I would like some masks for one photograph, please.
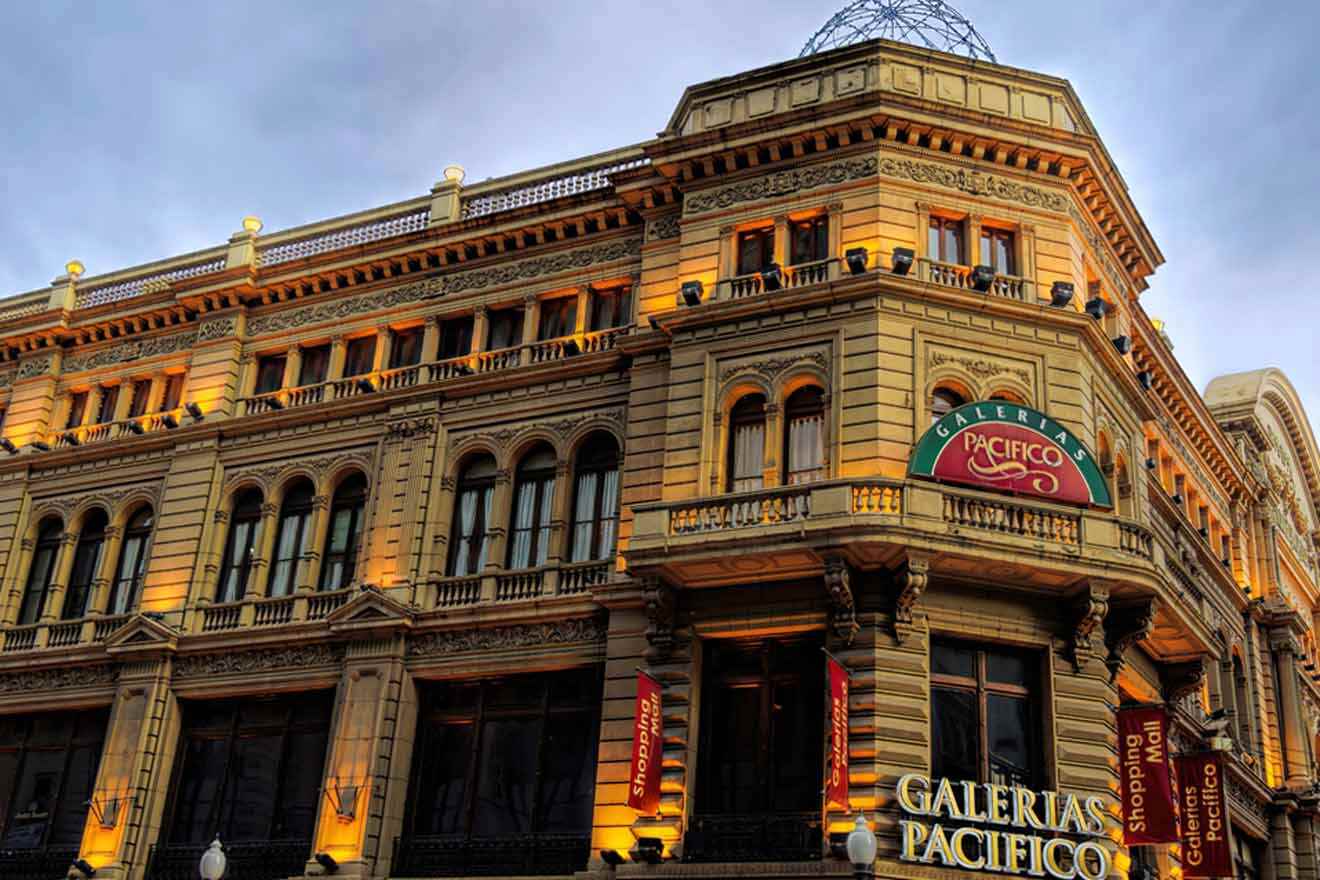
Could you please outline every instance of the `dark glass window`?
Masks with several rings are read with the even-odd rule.
[[[509,849],[509,858],[526,859],[530,842],[523,835],[554,834],[590,834],[602,681],[599,667],[585,669],[475,681],[422,685],[414,779],[405,827],[410,835],[419,837],[450,836],[466,839],[518,837],[519,847]],[[584,864],[587,855],[583,839],[581,857]]]
[[[1232,849],[1236,875],[1237,880],[1258,880],[1261,876],[1261,859],[1260,854],[1261,846],[1235,826],[1232,830],[1233,845]]]
[[[456,576],[479,574],[486,565],[489,550],[493,495],[495,483],[496,467],[494,459],[488,455],[482,455],[469,462],[463,470],[458,481],[453,521],[449,568],[449,574]]]
[[[473,316],[467,316],[445,320],[440,324],[439,359],[444,360],[466,356],[471,353],[473,332]]]
[[[289,595],[293,592],[299,563],[305,554],[314,495],[314,487],[307,480],[300,480],[286,488],[281,506],[273,559],[266,594],[273,597]]]
[[[344,479],[335,491],[330,510],[330,520],[320,578],[319,589],[324,590],[335,590],[349,586],[352,580],[363,522],[363,515],[367,494],[367,480],[358,472]]]
[[[176,409],[181,405],[182,393],[184,381],[184,373],[172,373],[165,376],[165,386],[159,409],[160,413]]]
[[[961,395],[947,388],[937,388],[932,395],[931,409],[930,411],[932,425],[953,410],[963,405],[967,402]]]
[[[577,298],[574,296],[545,300],[540,303],[538,335],[538,340],[547,340],[571,335],[575,332]]]
[[[793,222],[790,227],[790,263],[795,265],[803,263],[821,261],[829,258],[829,222],[827,216],[823,215],[806,220]]]
[[[4,872],[4,850],[70,849],[75,854],[80,844],[102,750],[108,714],[104,709],[62,712],[58,714],[0,718],[0,873]]]
[[[784,483],[790,485],[825,479],[824,454],[825,422],[824,399],[822,390],[815,386],[807,386],[799,389],[789,396],[785,406],[786,422],[784,460]]]
[[[747,275],[764,271],[774,262],[774,231],[772,227],[742,232],[737,235],[737,275]]]
[[[928,240],[928,258],[947,263],[960,264],[965,263],[964,234],[964,221],[932,216],[929,221]]]
[[[612,559],[615,554],[619,507],[619,450],[614,438],[607,434],[599,434],[589,438],[579,451],[576,458],[572,532],[571,562]]]
[[[495,350],[513,347],[521,345],[524,319],[522,308],[509,309],[489,310],[488,315],[488,335],[487,350]]]
[[[1014,233],[1006,230],[983,227],[981,231],[981,258],[984,264],[991,266],[997,274],[1008,275],[1017,275],[1015,256],[1015,240]]]
[[[171,815],[166,827],[168,844],[195,844],[199,853],[217,834],[226,844],[265,841],[307,841],[302,860],[308,858],[320,793],[333,700],[331,691],[238,701],[185,703],[177,766],[172,789]]]
[[[390,368],[395,369],[413,365],[420,363],[423,337],[423,327],[413,327],[393,331],[390,353]]]
[[[544,565],[548,554],[555,486],[556,457],[552,449],[541,445],[523,457],[517,469],[510,533],[508,567],[512,570]]]
[[[351,377],[365,374],[371,372],[374,364],[376,339],[374,335],[351,339],[347,342],[345,355],[344,376]]]
[[[100,390],[100,398],[96,418],[96,424],[102,424],[113,421],[120,390],[119,384],[109,386],[102,386]]]
[[[760,489],[763,485],[765,421],[765,397],[759,394],[749,394],[740,399],[731,410],[729,421],[729,441],[727,453],[727,490],[736,492]]]
[[[258,489],[249,489],[238,494],[234,500],[224,554],[222,560],[216,602],[230,602],[242,599],[246,591],[261,522],[263,497]]]
[[[154,516],[151,507],[142,507],[131,517],[126,528],[107,607],[107,614],[121,614],[133,610],[139,598],[147,565]]]
[[[128,413],[129,417],[134,418],[144,415],[147,411],[152,383],[150,379],[142,379],[133,381],[132,388],[132,398]]]
[[[821,801],[824,723],[824,678],[823,655],[819,641],[805,639],[748,642],[712,640],[706,643],[700,749],[695,810],[698,814],[743,815],[819,811]]]
[[[66,429],[72,429],[81,425],[85,415],[87,400],[87,392],[83,391],[73,393],[70,397],[70,401],[68,415],[65,425]]]
[[[1038,679],[1039,657],[1022,651],[935,640],[931,648],[932,773],[935,777],[1038,788],[1043,776]]]
[[[287,359],[285,355],[261,356],[257,361],[257,376],[255,384],[254,393],[263,394],[276,391],[282,388]]]
[[[20,625],[36,623],[40,618],[46,602],[61,544],[63,525],[60,520],[51,518],[44,521],[40,524],[17,621]]]
[[[106,513],[98,508],[87,513],[83,519],[75,552],[73,565],[61,615],[63,619],[76,619],[86,614],[91,589],[99,567],[104,545],[105,531],[108,521]]]
[[[299,386],[315,385],[326,381],[328,374],[328,370],[330,351],[330,345],[321,345],[302,349],[298,381]]]
[[[591,317],[590,330],[597,331],[626,326],[631,322],[631,289],[625,286],[602,290],[593,290],[591,298]]]

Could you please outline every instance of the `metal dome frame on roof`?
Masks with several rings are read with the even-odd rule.
[[[855,0],[836,13],[805,44],[799,57],[876,38],[924,46],[995,63],[996,59],[990,47],[970,22],[955,9],[941,0]]]

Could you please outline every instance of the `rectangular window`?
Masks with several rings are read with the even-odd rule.
[[[591,297],[591,315],[590,330],[598,331],[626,326],[631,320],[631,291],[629,287],[623,286],[610,289],[593,291]]]
[[[937,216],[931,216],[929,222],[927,255],[930,259],[953,264],[965,264],[964,240],[964,221]]]
[[[737,237],[737,275],[749,275],[766,270],[774,260],[774,227],[768,227],[739,233]]]
[[[87,401],[87,392],[83,391],[79,391],[70,395],[69,409],[65,427],[67,429],[75,428],[82,424],[85,413]]]
[[[135,418],[145,414],[148,407],[152,383],[150,379],[133,380],[132,387],[132,396],[128,414],[130,418]]]
[[[345,356],[344,377],[350,377],[362,375],[371,372],[374,362],[376,342],[376,337],[374,335],[351,339],[347,343]]]
[[[496,350],[514,347],[520,345],[522,340],[523,319],[523,308],[490,310],[488,314],[488,331],[487,350]]]
[[[117,385],[102,386],[100,390],[100,398],[96,421],[99,425],[113,421],[121,386]]]
[[[538,340],[547,340],[572,335],[576,325],[577,298],[573,296],[544,300],[540,303],[538,333]]]
[[[92,796],[108,718],[106,709],[44,715],[0,717],[0,876],[26,876],[6,863],[21,865],[38,852],[64,853],[76,858],[87,817],[87,802]]]
[[[791,258],[790,263],[794,265],[825,260],[829,255],[829,221],[828,216],[823,215],[806,220],[793,222],[790,227]]]
[[[935,639],[931,648],[932,773],[935,777],[1038,788],[1043,780],[1040,701],[1038,687],[1040,659],[1027,652],[1004,648],[978,646]]]
[[[412,327],[393,331],[390,352],[390,369],[396,369],[420,363],[423,337],[423,327]]]
[[[471,353],[473,332],[473,320],[472,315],[446,320],[441,323],[440,332],[439,359],[444,360],[467,356]]]
[[[184,373],[170,373],[165,378],[165,386],[161,401],[159,412],[167,412],[178,408],[181,404],[184,379]]]
[[[1012,231],[983,227],[980,236],[981,260],[985,265],[989,265],[997,274],[1013,276],[1018,275],[1015,258],[1015,237]]]
[[[326,381],[328,372],[330,349],[329,345],[302,348],[298,381],[298,386],[316,385]]]
[[[273,392],[282,388],[287,359],[284,354],[259,357],[257,361],[257,375],[254,390],[254,394],[264,394]]]

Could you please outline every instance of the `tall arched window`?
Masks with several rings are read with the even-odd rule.
[[[953,410],[963,405],[967,402],[962,395],[950,389],[941,387],[933,391],[930,411],[932,424]]]
[[[299,480],[287,487],[281,506],[275,546],[275,554],[267,587],[267,596],[287,596],[293,592],[299,562],[305,552],[315,489],[309,480]]]
[[[320,577],[319,590],[335,590],[349,586],[352,581],[360,537],[367,491],[366,478],[360,473],[354,473],[341,481],[334,494],[330,511],[330,520]]]
[[[73,565],[61,615],[63,619],[76,619],[86,614],[90,592],[100,564],[108,518],[103,510],[97,508],[88,512],[83,519],[75,552]]]
[[[231,512],[230,525],[220,571],[220,578],[216,598],[217,602],[230,602],[239,600],[244,596],[251,571],[262,515],[263,496],[260,490],[253,488],[239,493],[235,498]]]
[[[480,455],[467,463],[459,476],[448,573],[453,576],[462,576],[480,573],[487,563],[492,522],[492,504],[497,467],[494,458],[489,455]]]
[[[539,445],[521,459],[517,469],[511,522],[508,566],[511,570],[544,565],[548,552],[550,525],[555,487],[556,455],[549,446]]]
[[[805,483],[825,479],[824,452],[825,422],[823,390],[815,386],[805,386],[791,394],[785,404],[786,429],[784,433],[784,482],[789,485]]]
[[[618,445],[612,436],[603,433],[594,435],[583,444],[576,457],[573,515],[573,528],[570,562],[611,559],[615,553],[619,506],[618,497],[619,455]]]
[[[19,625],[36,623],[42,614],[51,583],[60,547],[63,524],[57,517],[43,520],[39,527],[37,539],[17,620]]]
[[[766,414],[765,409],[765,397],[760,394],[749,394],[739,399],[730,412],[727,475],[726,485],[728,491],[744,491],[763,488],[764,445]]]
[[[122,614],[131,611],[139,599],[149,553],[149,546],[154,517],[151,507],[143,507],[133,514],[127,525],[107,608],[108,614]]]

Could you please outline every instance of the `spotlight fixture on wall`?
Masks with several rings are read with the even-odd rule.
[[[970,282],[974,290],[984,293],[989,291],[990,287],[993,282],[995,274],[992,267],[985,265],[978,265],[972,268],[969,278]]]
[[[1171,501],[1177,506],[1181,506],[1184,504],[1184,500],[1183,496],[1179,493],[1175,493],[1170,496]]]
[[[1085,305],[1085,312],[1096,320],[1102,320],[1107,312],[1107,307],[1105,301],[1098,296],[1087,301]]]
[[[161,422],[166,428],[172,430],[179,427],[179,423],[176,417],[171,413],[167,413],[162,416]]]
[[[845,253],[845,261],[850,273],[855,275],[866,273],[869,255],[866,247],[856,247],[848,249]]]
[[[78,435],[74,432],[70,432],[61,437],[66,445],[75,447],[80,445],[80,441]]]
[[[653,330],[657,330],[661,328],[658,321],[654,315],[648,315],[647,318],[649,326]]]
[[[1132,346],[1131,338],[1125,335],[1114,337],[1111,341],[1118,353],[1125,356],[1131,352]]]
[[[1208,540],[1209,538],[1209,531],[1207,527],[1203,526],[1198,529],[1198,533],[1200,534],[1202,538]]]
[[[1151,471],[1155,470],[1158,466],[1156,459],[1147,457],[1145,460],[1145,465],[1146,469]]]
[[[661,839],[656,837],[637,837],[635,847],[629,852],[635,863],[659,864],[663,857],[663,843]]]
[[[141,423],[135,420],[126,423],[126,427],[129,432],[138,435],[144,434],[144,429]]]
[[[284,402],[277,397],[272,396],[272,397],[265,398],[266,405],[269,409],[278,411],[284,409]]]
[[[334,874],[339,870],[339,865],[335,859],[329,854],[325,852],[316,852],[313,859],[325,870],[326,874]]]
[[[17,454],[18,448],[12,441],[7,438],[0,438],[0,448],[12,455]]]
[[[194,420],[199,422],[204,420],[204,414],[200,406],[194,401],[186,403],[185,408],[188,413]]]
[[[903,276],[907,275],[910,271],[915,259],[915,253],[912,249],[903,247],[897,247],[892,250],[891,263],[893,274]]]
[[[39,440],[32,440],[29,445],[33,448],[41,452],[49,452],[51,448],[45,441]]]
[[[1055,308],[1064,308],[1069,306],[1075,294],[1075,288],[1072,283],[1063,281],[1055,281],[1051,288],[1051,301],[1050,305]]]
[[[369,377],[359,377],[355,383],[355,387],[360,393],[369,394],[376,391],[376,386]]]
[[[704,287],[701,281],[688,281],[681,284],[681,296],[683,304],[690,307],[700,305],[703,299],[704,293]]]
[[[92,878],[96,873],[96,869],[83,858],[78,858],[70,865],[86,878]]]
[[[779,290],[783,285],[783,272],[781,267],[776,263],[771,263],[765,270],[760,273],[760,276],[764,290],[770,292]]]
[[[335,810],[337,819],[344,823],[349,823],[354,820],[356,813],[356,804],[360,788],[357,784],[343,785],[337,775],[326,788],[326,796]]]
[[[1153,375],[1151,371],[1147,370],[1142,370],[1137,373],[1137,379],[1142,388],[1147,391],[1150,391],[1153,386]]]
[[[601,859],[611,868],[616,868],[625,863],[624,857],[615,849],[602,849],[600,852]]]

